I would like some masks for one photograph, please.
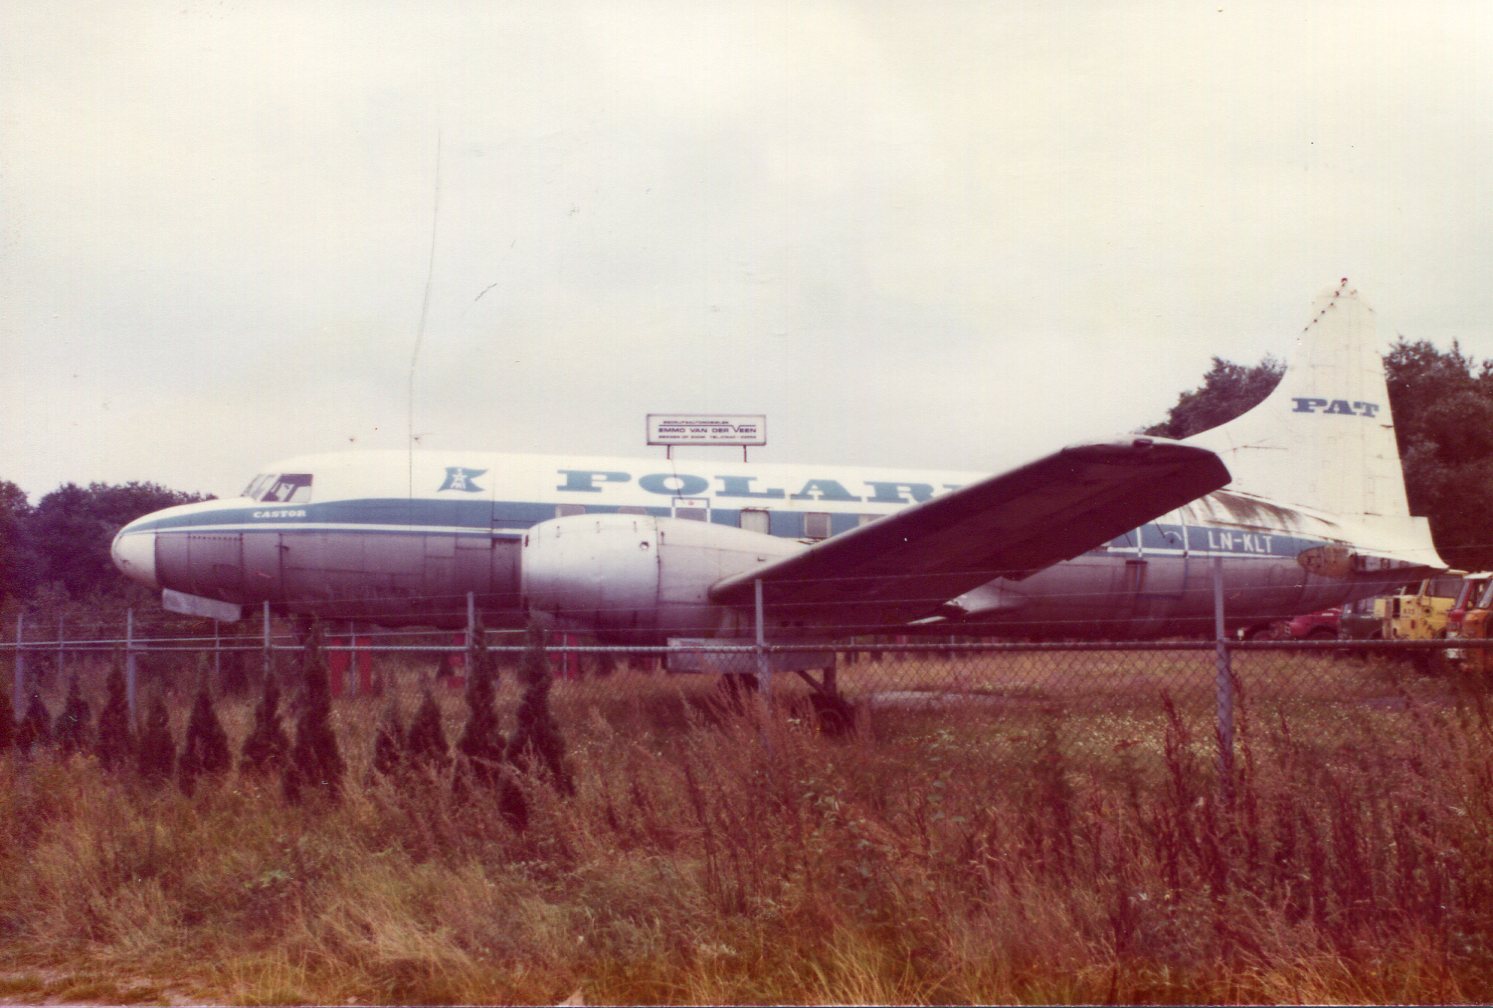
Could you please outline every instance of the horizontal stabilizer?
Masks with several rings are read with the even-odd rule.
[[[764,601],[778,619],[793,619],[796,610],[823,622],[825,609],[844,616],[830,621],[846,628],[912,621],[932,614],[945,601],[999,577],[1020,578],[1081,554],[1225,484],[1230,475],[1213,451],[1157,438],[1137,438],[1124,441],[1071,446],[1028,464],[937,497],[819,543],[794,555],[720,581],[709,591],[712,602],[751,606],[755,581],[762,580]]]

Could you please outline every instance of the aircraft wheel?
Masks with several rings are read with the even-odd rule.
[[[852,707],[843,697],[817,692],[810,694],[809,698],[821,730],[824,734],[834,736],[844,735],[854,728],[854,712]]]

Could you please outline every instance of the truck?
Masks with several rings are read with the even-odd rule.
[[[1448,636],[1467,641],[1486,641],[1490,634],[1490,616],[1493,609],[1493,574],[1484,573],[1469,576],[1468,580],[1478,579],[1473,590],[1460,597],[1451,615],[1458,616],[1457,609],[1462,609],[1459,618],[1449,625]],[[1469,646],[1445,652],[1447,659],[1460,665],[1464,670],[1481,674],[1493,669],[1493,654],[1484,646]]]
[[[1468,571],[1447,571],[1423,579],[1413,592],[1386,596],[1382,628],[1383,640],[1432,640],[1445,638],[1449,614],[1462,591]]]

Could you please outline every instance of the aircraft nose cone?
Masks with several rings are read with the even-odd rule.
[[[160,587],[156,577],[155,548],[155,532],[138,530],[127,524],[114,538],[111,548],[111,556],[116,567],[129,578],[151,588]]]

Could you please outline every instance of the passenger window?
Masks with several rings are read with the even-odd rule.
[[[580,515],[585,513],[585,506],[580,504],[568,503],[556,504],[556,517],[562,517],[576,515]]]
[[[804,514],[804,538],[817,539],[824,539],[830,536],[830,517],[828,513],[810,512]]]

